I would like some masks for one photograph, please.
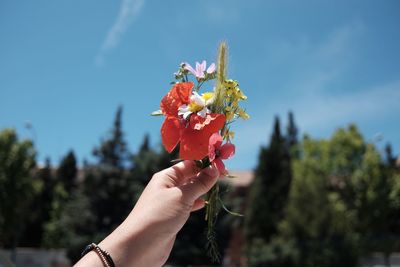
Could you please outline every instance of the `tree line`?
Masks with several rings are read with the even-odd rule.
[[[255,179],[250,190],[245,221],[246,253],[248,266],[283,266],[287,267],[338,266],[359,266],[359,258],[365,258],[376,252],[383,253],[386,266],[390,266],[390,253],[400,250],[400,170],[389,143],[382,154],[373,142],[367,142],[363,137],[355,125],[351,124],[346,128],[337,129],[329,139],[314,139],[306,134],[301,140],[297,140],[297,128],[294,123],[293,115],[289,113],[287,132],[282,133],[279,119],[276,118],[269,145],[260,149],[258,165],[255,170]]]
[[[389,260],[389,255],[400,248],[400,173],[389,145],[384,153],[380,152],[374,144],[365,140],[355,125],[336,131],[330,139],[314,139],[306,135],[300,141],[293,114],[289,112],[287,128],[282,132],[279,118],[275,119],[272,135],[267,146],[260,148],[258,163],[254,171],[254,180],[247,192],[238,195],[227,187],[224,199],[225,204],[233,209],[242,210],[245,216],[240,218],[221,213],[216,229],[222,256],[225,252],[233,231],[238,230],[244,235],[241,261],[234,264],[241,266],[357,266],[359,258],[374,252],[382,252]],[[56,168],[48,159],[42,167],[37,166],[34,144],[28,140],[19,140],[16,132],[10,128],[0,132],[0,247],[14,250],[18,246],[50,248],[66,248],[71,261],[76,261],[85,245],[92,242],[98,242],[119,225],[131,210],[147,183],[154,173],[170,166],[172,160],[177,158],[177,153],[168,154],[160,147],[151,145],[149,137],[145,136],[142,143],[135,153],[129,151],[122,125],[122,107],[117,111],[110,131],[93,150],[93,161],[83,161],[80,168],[73,151],[68,152]],[[211,264],[209,258],[204,255],[206,247],[204,214],[200,211],[193,214],[178,236],[168,263],[177,265],[202,264]]]

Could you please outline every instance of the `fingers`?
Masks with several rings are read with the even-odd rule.
[[[216,182],[219,176],[218,170],[214,167],[210,166],[201,171],[196,178],[193,178],[191,182],[183,185],[179,187],[183,193],[183,197],[186,201],[193,202],[201,196],[209,191]]]
[[[163,183],[164,184],[168,187],[172,187],[181,185],[185,183],[191,178],[192,178],[198,174],[200,170],[196,165],[194,161],[189,160],[185,160],[176,164],[173,166],[162,171],[158,174]]]
[[[193,205],[191,210],[192,212],[195,211],[202,209],[205,205],[205,200],[201,198],[197,198],[199,199],[196,199]]]

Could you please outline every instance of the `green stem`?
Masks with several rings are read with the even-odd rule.
[[[221,198],[219,198],[219,202],[220,202],[222,208],[228,213],[234,216],[241,217],[243,217],[243,215],[239,213],[235,212],[232,211],[227,208],[223,202]]]
[[[198,93],[201,87],[205,81],[200,81],[202,82],[199,82],[195,90],[196,90]]]
[[[216,234],[215,229],[216,221],[220,206],[219,199],[219,186],[217,182],[207,194],[206,199],[206,210],[205,219],[207,222],[207,247],[208,253],[211,258],[213,262],[220,262],[220,255],[217,242],[216,241]],[[223,83],[226,77],[227,70],[226,65],[227,48],[225,43],[223,41],[219,47],[217,67],[217,79],[216,83],[214,104],[210,107],[213,113],[224,113],[224,90]],[[208,157],[203,163],[203,168],[208,167],[210,164]],[[224,125],[221,131],[222,133],[226,126]],[[198,88],[203,84],[199,83]]]
[[[220,262],[220,255],[218,247],[218,244],[216,240],[216,235],[215,226],[218,213],[219,209],[218,203],[219,195],[219,186],[217,182],[207,194],[206,216],[205,218],[207,222],[207,246],[208,254],[213,262]]]
[[[207,225],[206,238],[207,236],[207,253],[213,262],[220,262],[220,257],[219,248],[217,243],[216,238],[215,226],[219,209],[219,185],[217,182],[209,191],[206,195],[205,218]],[[200,161],[196,161],[197,166],[204,169],[211,165],[211,163],[207,157]]]

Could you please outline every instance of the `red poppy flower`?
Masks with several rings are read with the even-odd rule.
[[[187,160],[200,160],[208,155],[208,148],[210,136],[223,128],[225,121],[225,116],[222,114],[209,113],[204,118],[196,114],[192,114],[189,120],[184,119],[178,115],[178,109],[183,105],[188,105],[190,102],[190,98],[194,84],[190,82],[182,82],[174,85],[170,91],[163,98],[160,106],[163,113],[166,117],[161,129],[162,142],[165,148],[169,153],[173,151],[176,146],[180,143],[180,158]]]

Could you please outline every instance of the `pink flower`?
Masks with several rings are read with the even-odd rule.
[[[215,168],[216,167],[221,175],[225,175],[228,173],[222,160],[225,160],[231,158],[235,153],[235,147],[234,145],[230,143],[226,143],[222,145],[223,140],[222,136],[218,133],[215,133],[210,137],[209,142],[209,159]]]
[[[216,70],[216,66],[215,63],[213,63],[206,69],[206,62],[204,59],[201,64],[198,62],[196,62],[196,69],[193,68],[189,63],[185,62],[184,64],[184,68],[194,75],[197,79],[204,79],[205,77],[205,73],[209,74],[213,74]]]

